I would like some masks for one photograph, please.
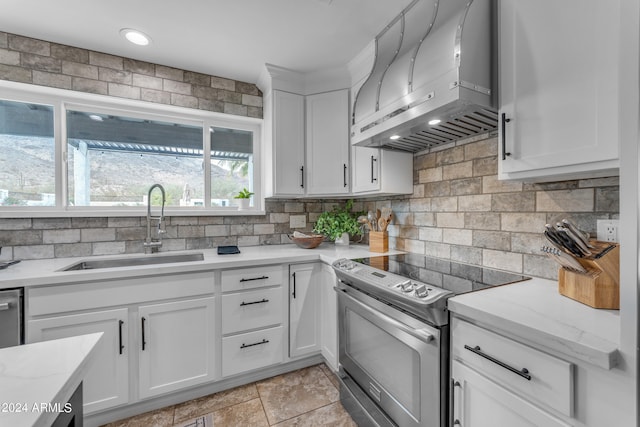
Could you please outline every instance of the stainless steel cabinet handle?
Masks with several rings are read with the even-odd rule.
[[[506,151],[506,124],[510,122],[511,120],[512,119],[506,117],[506,113],[502,113],[501,117],[502,131],[502,160],[506,160],[506,157],[511,155],[511,153]]]
[[[243,301],[240,305],[241,307],[244,306],[252,305],[257,304],[266,303],[270,301],[267,299],[263,299],[259,301],[248,302],[248,303]]]
[[[481,348],[478,346],[472,347],[464,344],[464,348],[492,362],[520,376],[530,381],[532,377],[529,373],[528,369],[524,368],[520,370],[517,369],[491,356],[481,351]]]
[[[459,382],[454,379],[451,380],[450,393],[450,401],[451,405],[450,412],[450,425],[452,426],[457,425],[461,425],[461,423],[459,419],[455,418],[455,388],[457,387],[461,387],[461,386],[460,382]]]
[[[0,303],[0,311],[8,310],[10,307],[10,303],[8,302],[4,302],[6,303]]]
[[[142,340],[142,351],[144,351],[146,346],[145,331],[145,324],[146,320],[145,317],[142,317],[141,320],[141,328],[142,336],[141,334]]]

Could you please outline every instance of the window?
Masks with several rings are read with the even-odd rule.
[[[23,103],[0,100],[0,159],[0,205],[11,207],[46,206],[55,206],[55,164],[54,117],[53,106],[30,103]]]
[[[256,193],[252,198],[252,209],[258,214],[262,208],[257,158],[261,127],[261,120],[126,100],[115,99],[48,88],[34,88],[28,85],[10,84],[29,87],[28,94],[18,90],[11,99],[0,99],[0,197],[0,216],[10,216],[22,211],[27,216],[99,214],[118,215],[146,214],[147,193],[152,184],[160,183],[166,190],[166,209],[168,215],[229,214],[237,210],[234,196],[243,189]],[[0,82],[1,87],[11,82]]]

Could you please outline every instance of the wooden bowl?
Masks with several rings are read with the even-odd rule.
[[[324,235],[314,235],[307,237],[295,237],[292,235],[288,235],[289,239],[293,241],[298,247],[306,249],[311,249],[315,248],[320,245],[323,241],[325,237]]]

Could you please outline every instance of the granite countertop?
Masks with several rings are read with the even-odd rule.
[[[507,335],[525,342],[531,346],[556,354],[563,355],[607,369],[611,369],[617,365],[620,331],[620,322],[619,311],[595,309],[559,294],[557,281],[534,278],[526,281],[465,294],[454,297],[449,300],[449,308],[454,314],[499,333]]]
[[[0,406],[0,425],[20,427],[25,426],[51,426],[59,414],[58,410],[62,410],[84,377],[95,354],[95,349],[103,333],[91,334],[0,349]],[[81,412],[83,408],[72,408]]]
[[[293,244],[268,246],[240,247],[241,253],[232,255],[218,255],[216,249],[211,249],[177,252],[164,252],[152,255],[134,254],[72,258],[63,258],[23,261],[0,271],[0,289],[16,287],[29,287],[43,285],[65,284],[78,282],[181,273],[230,268],[238,268],[281,263],[290,263],[320,261],[330,264],[340,258],[355,258],[402,253],[402,251],[391,251],[384,254],[371,252],[368,246],[355,244],[347,246],[340,246],[326,242],[314,249],[302,249]],[[60,271],[64,268],[84,259],[104,259],[143,256],[160,256],[164,255],[196,252],[204,254],[204,260],[187,262],[98,269],[92,270]]]

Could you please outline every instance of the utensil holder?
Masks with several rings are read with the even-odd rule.
[[[369,236],[369,250],[372,252],[378,252],[382,253],[384,252],[388,252],[388,231],[370,231]]]
[[[592,256],[585,258],[576,258],[579,263],[586,269],[587,273],[580,273],[563,268],[559,269],[559,293],[594,308],[605,309],[620,309],[620,292],[619,288],[620,272],[620,249],[618,244],[612,244],[615,246],[600,257]],[[590,243],[600,252],[611,246],[611,242],[590,241]]]

